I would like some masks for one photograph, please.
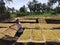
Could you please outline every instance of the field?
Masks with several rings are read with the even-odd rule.
[[[21,37],[18,38],[17,42],[21,42],[25,41],[29,42],[29,41],[31,37],[31,31],[33,30],[25,30],[21,36]]]
[[[55,35],[49,30],[42,30],[45,37],[46,41],[58,41],[58,40],[56,36],[57,35]]]
[[[34,23],[22,23],[22,27],[24,28],[31,29],[59,29],[60,28],[60,24],[46,24]],[[9,27],[10,26],[14,24],[12,23],[0,23],[0,27]],[[17,29],[17,26],[16,25],[11,28]]]
[[[39,19],[38,21],[40,20],[41,22],[38,22],[38,23],[35,22],[34,21],[31,21],[33,18],[32,19],[29,18],[29,20],[27,22],[24,21],[24,19],[22,19],[20,20],[21,22],[25,22],[25,23],[22,23],[22,26],[24,28],[24,31],[23,34],[20,37],[18,37],[18,39],[16,40],[17,43],[21,43],[22,42],[24,43],[24,42],[27,42],[28,43],[28,42],[34,42],[34,43],[42,43],[43,41],[44,43],[48,41],[48,42],[60,42],[60,24],[47,24],[44,19]],[[10,29],[9,26],[13,25],[13,24],[15,24],[15,23],[12,23],[10,22],[10,23],[0,23],[0,39],[7,39],[7,38],[10,39],[10,36],[11,38],[14,38],[15,35],[18,29],[18,27],[16,25],[12,27]],[[36,22],[36,18],[34,18]],[[34,22],[34,23],[31,23],[31,22]],[[28,19],[28,18],[27,18]],[[22,20],[22,21],[21,20]],[[30,21],[30,22],[29,21]],[[43,23],[42,23],[43,22]]]
[[[31,23],[33,24],[27,23],[22,23],[22,27],[24,28],[28,28],[31,29],[29,28],[35,29],[33,28],[38,29],[39,29],[39,24],[35,23],[36,24]],[[12,25],[14,24],[12,23],[8,24],[10,23],[0,23],[0,27],[8,27]],[[17,29],[17,26],[16,25],[11,28],[13,28]]]
[[[55,30],[53,31],[52,31],[60,40],[60,30]]]
[[[0,23],[0,27],[8,27],[12,25],[13,24],[5,23]]]
[[[60,28],[60,24],[40,24],[40,27],[46,29],[59,29]]]
[[[43,36],[41,30],[33,30],[32,35],[32,40],[35,41],[44,41]]]

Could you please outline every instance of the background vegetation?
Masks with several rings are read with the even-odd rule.
[[[30,17],[31,16],[32,17],[36,16],[34,17],[38,16],[36,17],[43,16],[47,16],[45,17],[50,16],[59,16],[60,14],[60,0],[49,0],[46,5],[44,2],[43,4],[38,2],[37,0],[33,0],[32,2],[28,2],[28,6],[27,4],[28,8],[27,6],[26,8],[24,4],[22,7],[21,6],[19,10],[15,10],[14,7],[12,8],[7,7],[6,9],[4,0],[1,0],[0,3],[0,16],[1,18],[2,14],[4,14],[8,12],[10,15],[8,16],[13,17],[24,17],[22,16],[27,17],[25,16]],[[53,6],[56,2],[58,2],[58,6],[56,8],[52,8]],[[13,1],[11,0],[6,0],[9,1]],[[29,8],[29,12],[28,10]],[[1,3],[1,1],[2,1],[2,2]]]

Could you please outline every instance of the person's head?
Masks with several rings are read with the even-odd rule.
[[[15,22],[18,23],[19,23],[19,18],[15,18]]]

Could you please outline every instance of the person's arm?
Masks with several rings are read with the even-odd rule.
[[[15,24],[12,25],[8,27],[11,28],[13,26],[15,26]]]

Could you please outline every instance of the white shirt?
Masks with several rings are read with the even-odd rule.
[[[16,24],[18,28],[18,29],[20,28],[22,29],[18,30],[18,32],[23,32],[22,26],[20,22],[18,23],[16,23]]]

